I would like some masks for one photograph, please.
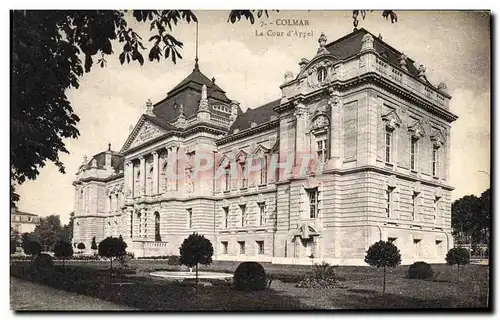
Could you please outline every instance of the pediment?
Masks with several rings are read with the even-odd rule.
[[[218,167],[223,166],[225,167],[226,166],[230,164],[230,160],[228,156],[227,158],[227,155],[223,155],[223,156],[218,162]]]
[[[332,68],[335,63],[339,61],[339,59],[335,56],[331,54],[325,54],[316,57],[310,61],[298,75],[297,78],[300,78],[311,74],[316,73],[317,69],[323,67],[327,68],[328,69],[334,69]]]
[[[236,156],[236,158],[235,156],[236,162],[241,163],[245,162],[247,157],[247,153],[245,151],[241,150],[240,150]]]
[[[270,150],[270,149],[266,147],[262,144],[259,144],[253,152],[253,154],[265,154],[269,152]]]
[[[169,131],[166,129],[161,127],[160,125],[153,123],[153,121],[149,120],[143,115],[139,120],[135,127],[130,134],[127,140],[122,148],[121,152],[125,151],[131,148],[134,148],[141,145],[146,143],[167,133]]]
[[[446,140],[441,130],[436,130],[431,134],[430,138],[434,145],[440,147],[438,146],[442,146]]]
[[[395,129],[396,127],[401,125],[402,121],[400,117],[397,113],[396,110],[393,110],[391,111],[385,115],[382,116],[382,118],[386,123],[387,126],[392,129]]]
[[[416,138],[420,138],[424,136],[425,135],[425,131],[420,121],[416,121],[414,124],[409,127],[408,128],[409,132],[411,132],[412,136]]]

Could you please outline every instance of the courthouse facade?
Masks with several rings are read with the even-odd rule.
[[[426,77],[425,68],[364,29],[360,29],[330,43],[322,33],[315,55],[298,61],[298,73],[286,72],[281,86],[282,96],[257,108],[241,108],[215,81],[202,74],[197,60],[193,71],[162,100],[154,104],[148,101],[140,118],[120,151],[107,150],[83,161],[75,180],[74,243],[83,242],[88,249],[94,235],[98,242],[107,236],[122,236],[135,256],[178,255],[182,240],[195,231],[205,235],[214,245],[214,260],[246,260],[304,264],[325,261],[335,264],[362,264],[368,246],[379,240],[391,240],[401,250],[403,264],[419,261],[443,263],[446,251],[454,246],[451,234],[450,126],[457,118],[449,109],[450,96],[444,83],[434,86]]]

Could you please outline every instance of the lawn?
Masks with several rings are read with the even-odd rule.
[[[115,310],[133,310],[132,308],[122,305],[117,305],[103,300],[52,288],[42,285],[10,277],[10,291],[11,309],[18,311],[43,311],[47,310],[70,311],[92,311]]]
[[[270,290],[259,292],[239,292],[228,286],[216,284],[212,286],[201,287],[197,293],[192,286],[153,277],[148,274],[156,270],[185,270],[185,267],[167,265],[165,261],[131,260],[128,265],[136,270],[136,274],[110,277],[107,271],[102,270],[109,267],[109,263],[93,261],[76,261],[67,263],[70,269],[74,268],[87,270],[84,276],[75,276],[73,283],[61,284],[53,281],[47,285],[101,299],[132,308],[148,310],[288,310],[307,309],[374,309],[397,308],[486,308],[488,296],[488,266],[478,265],[468,265],[462,270],[460,283],[456,283],[456,268],[445,265],[433,265],[433,269],[439,273],[436,279],[430,281],[409,279],[404,276],[409,266],[400,266],[387,272],[387,289],[385,294],[381,293],[383,276],[382,271],[371,267],[357,267],[341,266],[336,269],[337,275],[347,289],[315,289],[297,288],[288,278],[292,275],[303,275],[311,271],[311,266],[294,266],[263,264],[267,274],[274,278]],[[199,270],[234,272],[239,263],[215,261],[211,266],[202,266]],[[16,274],[21,265],[27,266],[27,262],[16,262],[11,265],[11,273]]]

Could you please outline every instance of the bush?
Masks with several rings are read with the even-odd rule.
[[[104,240],[99,243],[98,250],[100,257],[110,258],[111,268],[112,270],[112,264],[113,258],[121,257],[127,254],[126,249],[127,245],[120,236],[119,238],[109,237],[105,238]]]
[[[313,267],[313,278],[318,279],[329,279],[336,278],[335,270],[334,269],[338,266],[333,266],[325,262],[322,262],[322,264],[315,264]]]
[[[456,247],[458,248],[453,248],[449,250],[447,254],[445,259],[448,265],[455,265],[455,263],[458,267],[457,280],[458,283],[460,280],[460,266],[468,264],[470,261],[470,256],[469,252],[466,248]]]
[[[196,274],[196,283],[198,283],[198,264],[209,265],[212,261],[213,251],[213,247],[211,242],[202,235],[196,234],[198,233],[193,233],[186,238],[181,245],[180,249],[180,264],[184,265],[191,268],[195,266]]]
[[[401,256],[399,250],[392,242],[382,240],[377,242],[370,246],[366,254],[364,261],[371,266],[379,267],[383,267],[384,272],[383,285],[383,293],[385,293],[386,285],[386,267],[395,267],[401,263]]]
[[[59,241],[55,244],[54,249],[54,253],[55,257],[59,259],[59,258],[63,260],[63,267],[64,265],[64,261],[69,258],[73,256],[73,249],[70,243],[63,241]]]
[[[241,290],[264,290],[267,284],[267,280],[265,271],[262,265],[256,262],[242,262],[237,268],[234,274],[234,285],[236,289]]]
[[[35,259],[34,258],[33,267],[38,271],[45,271],[49,270],[53,268],[53,260],[51,256],[48,254],[42,253],[37,255]]]
[[[84,243],[80,243],[77,245],[77,249],[82,250],[86,249],[85,248],[85,244]]]
[[[407,275],[409,279],[433,279],[434,275],[434,272],[431,265],[425,262],[421,261],[413,263],[413,264],[409,267]]]

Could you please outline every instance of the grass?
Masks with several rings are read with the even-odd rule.
[[[18,311],[35,311],[50,310],[65,311],[69,310],[74,311],[93,311],[116,310],[134,310],[126,306],[113,304],[103,300],[52,288],[39,284],[21,280],[11,277],[10,280],[10,291],[11,309]]]
[[[370,267],[338,266],[335,271],[347,289],[316,289],[296,288],[294,283],[286,283],[276,280],[272,282],[271,290],[260,292],[239,292],[227,286],[219,285],[200,288],[198,294],[191,285],[185,285],[149,276],[150,272],[157,270],[186,270],[185,266],[168,266],[165,261],[152,261],[134,260],[129,262],[129,266],[136,269],[137,274],[111,277],[98,271],[109,268],[109,262],[89,261],[78,261],[67,263],[70,269],[75,267],[87,270],[77,283],[64,285],[64,290],[75,292],[102,299],[121,305],[134,308],[149,310],[283,310],[310,309],[370,309],[403,308],[486,308],[488,296],[488,266],[478,265],[469,265],[461,269],[461,283],[456,283],[456,268],[445,265],[433,265],[433,269],[440,274],[432,281],[408,279],[404,276],[409,266],[401,266],[387,271],[387,292],[382,294],[383,271]],[[303,275],[311,271],[311,266],[292,266],[263,263],[267,273],[279,279],[280,275]],[[215,261],[211,266],[201,266],[200,270],[220,271],[233,273],[239,262]],[[22,264],[28,264],[19,262],[11,266],[11,273]],[[60,286],[56,282],[50,286]]]

